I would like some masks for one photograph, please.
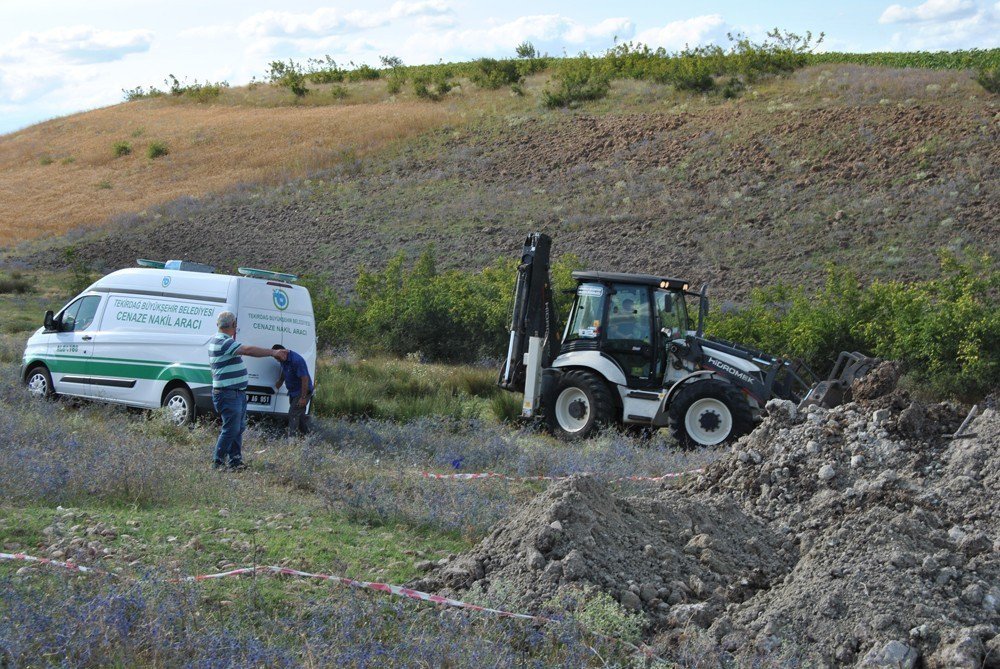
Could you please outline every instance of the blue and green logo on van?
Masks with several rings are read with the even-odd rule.
[[[171,281],[171,277],[169,276],[164,276],[161,282],[162,287],[166,288],[170,285]]]
[[[276,308],[283,311],[289,306],[289,299],[287,293],[281,289],[275,289],[272,294],[273,302]]]

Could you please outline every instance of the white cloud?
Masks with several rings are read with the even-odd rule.
[[[896,19],[897,16],[912,16],[888,12],[898,5],[887,8],[880,21],[885,23],[886,13],[896,22],[910,23],[905,32],[894,33],[890,40],[890,48],[912,50],[987,48],[996,47],[996,35],[1000,33],[1000,2],[990,5],[978,6],[973,4],[971,11],[958,9],[958,3],[951,3],[951,11],[945,11],[944,3],[938,3],[927,9],[934,0],[929,1],[911,10],[913,17],[934,17]],[[922,9],[922,14],[915,13]]]
[[[320,37],[338,33],[382,27],[404,18],[445,15],[451,11],[450,6],[442,0],[425,0],[411,1],[399,0],[387,10],[375,11],[355,11],[344,13],[333,7],[322,7],[310,13],[294,13],[269,10],[251,16],[240,22],[236,30],[242,38],[284,37],[289,38]]]
[[[976,12],[976,4],[971,0],[927,0],[913,8],[897,4],[891,5],[885,9],[879,20],[883,24],[940,21],[957,19],[966,17]]]
[[[645,30],[636,35],[636,41],[654,48],[661,47],[667,50],[676,50],[681,49],[688,45],[693,46],[723,42],[730,29],[720,14],[710,14],[672,22],[661,27]]]
[[[23,33],[6,46],[0,49],[0,62],[35,61],[41,59],[73,63],[105,63],[118,60],[130,54],[148,51],[153,40],[153,32],[149,30],[138,30],[116,31],[100,30],[91,26],[55,27],[43,32]]]
[[[610,47],[615,39],[622,40],[631,39],[635,31],[634,23],[629,18],[607,18],[595,24],[585,24],[558,14],[525,16],[483,28],[458,29],[439,31],[430,30],[413,34],[396,51],[408,62],[432,62],[441,58],[455,59],[470,57],[505,55],[512,56],[517,45],[526,41],[530,42],[541,52],[557,54],[563,51],[597,50]]]

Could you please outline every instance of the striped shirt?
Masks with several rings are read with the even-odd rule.
[[[207,346],[213,382],[213,389],[230,389],[239,390],[246,389],[248,384],[248,372],[242,357],[235,353],[242,346],[231,337],[223,333],[219,332],[210,339]]]

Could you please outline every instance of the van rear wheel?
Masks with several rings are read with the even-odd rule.
[[[192,393],[185,387],[176,387],[168,392],[164,397],[161,406],[167,410],[168,419],[175,425],[186,425],[194,422],[195,414],[195,405]]]

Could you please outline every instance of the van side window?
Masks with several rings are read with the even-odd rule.
[[[90,295],[79,299],[72,303],[63,310],[61,317],[61,321],[60,332],[72,332],[85,330],[91,326],[93,322],[101,300],[101,296],[97,295]]]

